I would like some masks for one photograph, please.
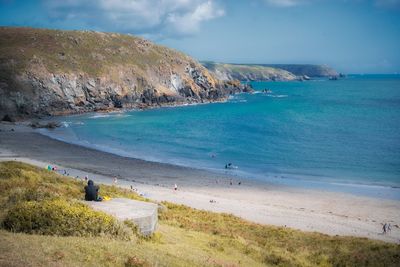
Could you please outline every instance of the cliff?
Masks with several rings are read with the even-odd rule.
[[[296,80],[299,78],[297,76],[285,70],[276,68],[258,65],[231,64],[222,63],[206,62],[201,63],[220,80],[230,80],[253,81],[287,81]]]
[[[153,106],[225,100],[227,94],[250,89],[235,81],[224,82],[219,80],[200,64],[189,56],[172,49],[157,45],[144,39],[128,35],[87,31],[67,31],[25,28],[0,27],[0,121],[5,115],[21,117],[64,114],[121,108],[142,108]]]
[[[335,77],[340,76],[338,72],[332,68],[326,65],[322,65],[302,64],[262,64],[256,66],[262,66],[276,68],[280,69],[285,70],[297,76],[321,77]]]

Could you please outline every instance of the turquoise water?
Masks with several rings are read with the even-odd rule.
[[[254,94],[242,94],[231,97],[228,102],[107,114],[89,114],[60,118],[66,126],[46,133],[56,138],[115,153],[149,160],[223,171],[226,163],[230,162],[239,168],[227,172],[241,177],[289,185],[381,196],[400,199],[400,93],[400,76],[353,76],[337,81],[318,80],[303,82],[253,82],[253,86],[258,92]],[[258,91],[265,88],[271,89],[273,93],[265,94]]]

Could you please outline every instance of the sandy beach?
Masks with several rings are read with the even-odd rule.
[[[49,164],[57,166],[59,170],[65,170],[72,178],[78,176],[83,178],[86,174],[97,183],[112,184],[114,177],[118,177],[118,186],[135,188],[147,198],[157,201],[168,201],[187,205],[195,208],[219,212],[231,213],[245,219],[259,223],[288,227],[305,231],[313,231],[331,235],[356,236],[382,240],[389,242],[400,243],[400,201],[365,197],[348,194],[304,189],[258,182],[250,180],[242,180],[239,186],[237,177],[200,170],[124,157],[58,141],[42,135],[23,124],[0,123],[0,161],[15,160],[30,163],[44,168]],[[392,233],[382,234],[382,225],[385,222],[392,224]],[[178,191],[173,190],[174,184],[178,184]]]

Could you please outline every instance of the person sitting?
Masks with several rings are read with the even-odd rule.
[[[84,187],[85,191],[85,200],[88,201],[100,201],[102,200],[101,197],[98,196],[99,187],[94,185],[94,182],[91,180],[89,180],[88,183],[88,185]]]

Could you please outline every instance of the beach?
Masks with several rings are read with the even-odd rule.
[[[135,189],[149,199],[156,201],[167,201],[187,205],[194,208],[218,212],[230,213],[254,222],[292,228],[305,231],[318,232],[331,235],[354,236],[383,240],[389,242],[400,243],[400,201],[352,195],[350,194],[298,188],[259,182],[254,180],[242,179],[223,174],[168,164],[158,163],[120,156],[55,140],[41,134],[24,124],[0,123],[0,161],[14,160],[21,161],[45,168],[48,164],[57,166],[59,170],[64,170],[74,179],[81,178],[87,175],[97,183],[102,184],[113,184],[116,176],[118,186]],[[393,226],[390,233],[382,234],[382,223],[389,223]],[[176,183],[178,190],[173,190]]]

